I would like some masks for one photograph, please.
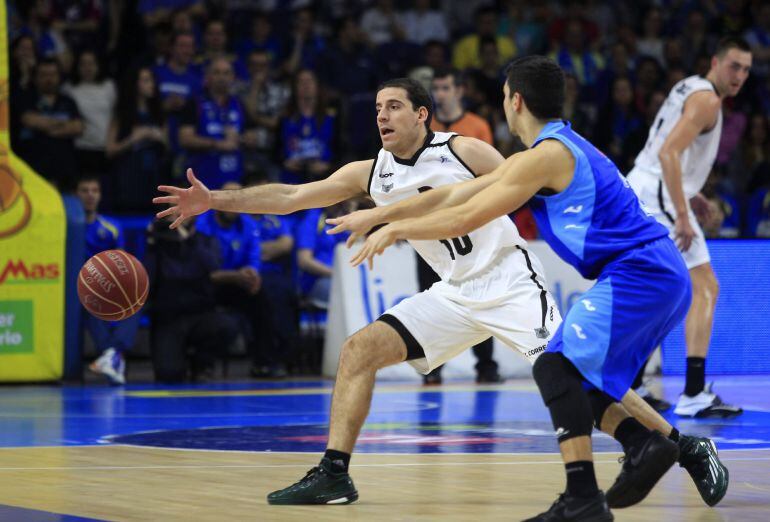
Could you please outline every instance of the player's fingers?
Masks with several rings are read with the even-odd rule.
[[[374,255],[372,254],[370,254],[367,259],[367,262],[369,270],[373,270],[374,259]]]
[[[163,218],[167,216],[175,214],[175,213],[177,209],[176,207],[171,207],[169,208],[164,210],[157,213],[156,212],[156,217],[159,219]]]
[[[335,235],[345,231],[346,230],[342,224],[340,224],[326,231],[327,236],[328,235]]]
[[[178,226],[182,224],[185,218],[183,215],[180,215],[170,226],[169,228],[174,229],[178,227]]]
[[[343,218],[339,217],[335,218],[327,218],[325,222],[328,224],[332,225],[336,225],[340,224],[343,220]]]
[[[157,187],[157,190],[161,192],[165,192],[171,194],[177,194],[175,195],[181,194],[184,190],[184,189],[177,187],[173,186],[161,185]]]
[[[200,183],[196,177],[195,176],[192,168],[188,168],[186,172],[186,176],[188,180],[191,185],[196,185],[196,182]]]
[[[179,200],[179,196],[162,196],[153,198],[152,202],[155,204],[178,204]]]
[[[355,234],[351,234],[348,238],[346,242],[346,246],[348,249],[352,247],[355,242],[357,238],[357,235]]]

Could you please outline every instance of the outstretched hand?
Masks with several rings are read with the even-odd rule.
[[[335,218],[330,218],[325,221],[328,225],[336,225],[326,232],[331,235],[338,234],[347,231],[352,232],[346,242],[346,246],[349,248],[360,238],[364,236],[375,226],[379,223],[375,214],[375,209],[365,209],[353,212],[347,215]]]
[[[394,224],[390,224],[369,235],[361,249],[351,258],[350,263],[354,268],[366,260],[370,269],[373,267],[374,256],[382,254],[385,249],[394,243],[398,238]]]
[[[187,168],[187,178],[191,186],[187,189],[171,186],[162,185],[157,187],[159,191],[167,193],[167,196],[154,197],[153,204],[170,204],[169,208],[157,213],[155,217],[160,218],[171,216],[175,218],[170,228],[175,229],[186,219],[203,213],[210,209],[211,203],[211,194],[208,188],[200,181],[195,176],[192,169]]]

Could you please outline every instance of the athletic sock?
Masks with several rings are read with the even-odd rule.
[[[668,438],[674,442],[679,443],[680,438],[680,434],[677,428],[672,428],[672,430],[668,437]]]
[[[332,471],[336,473],[347,473],[351,457],[351,454],[330,449],[326,449],[324,457],[330,459]]]
[[[633,417],[628,417],[622,421],[615,430],[614,437],[623,446],[624,452],[628,453],[631,448],[640,446],[646,438],[650,435],[650,431],[646,428]]]
[[[578,461],[565,464],[565,468],[567,477],[567,493],[574,496],[583,497],[591,497],[596,495],[598,491],[598,487],[595,475],[593,462],[589,461]]]
[[[702,357],[687,357],[686,376],[686,381],[684,393],[688,396],[693,397],[697,395],[704,390],[705,382],[705,368],[706,360]]]

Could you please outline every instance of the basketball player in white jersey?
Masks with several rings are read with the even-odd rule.
[[[727,97],[736,96],[749,74],[752,62],[749,44],[739,38],[725,38],[719,43],[706,77],[692,76],[677,83],[672,89],[653,122],[646,145],[636,158],[634,166],[627,179],[637,194],[660,223],[667,227],[681,252],[691,276],[693,295],[685,326],[687,353],[686,386],[676,405],[675,414],[689,417],[730,417],[741,414],[742,408],[724,404],[705,382],[705,360],[708,352],[718,289],[718,284],[710,263],[710,258],[703,232],[689,203],[704,205],[700,192],[711,170],[718,151],[722,127],[722,101]]]
[[[376,370],[406,360],[424,374],[493,334],[532,362],[543,352],[562,319],[547,290],[539,260],[527,248],[510,219],[504,216],[463,237],[436,241],[415,241],[411,244],[443,279],[426,291],[400,302],[375,321],[347,339],[342,348],[332,402],[327,450],[320,464],[297,483],[267,496],[270,504],[339,504],[354,502],[359,496],[347,471],[351,453],[370,406]],[[483,176],[474,184],[460,183],[491,172],[504,161],[501,155],[491,146],[479,140],[446,133],[434,133],[429,130],[432,103],[427,92],[415,80],[399,79],[384,83],[377,93],[377,121],[383,146],[376,159],[348,163],[326,179],[302,185],[272,184],[232,191],[210,191],[188,170],[189,189],[161,186],[159,190],[171,195],[155,198],[154,203],[169,203],[173,206],[158,213],[158,217],[175,216],[174,228],[187,218],[213,209],[237,212],[285,214],[308,208],[324,207],[366,193],[394,219],[413,216],[416,210],[399,202],[422,192],[430,191],[420,209],[421,213],[465,200],[496,179]],[[635,395],[636,401],[627,406],[641,422],[666,434],[674,429]],[[612,424],[602,423],[602,429],[610,433],[629,415],[621,406],[614,411]],[[708,457],[698,457],[699,466],[709,466]],[[430,190],[451,184],[456,190]],[[720,499],[727,487],[725,481],[718,494]],[[718,461],[711,465],[724,469]]]

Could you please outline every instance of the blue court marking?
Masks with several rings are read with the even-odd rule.
[[[101,519],[87,518],[76,516],[49,512],[31,509],[22,508],[0,504],[0,520],[18,522],[105,522]]]
[[[278,382],[252,382],[189,386],[131,385],[123,389],[100,386],[33,386],[0,388],[0,447],[19,447],[90,445],[118,443],[174,448],[264,451],[322,451],[325,445],[332,384],[328,379]],[[355,451],[384,453],[549,453],[557,451],[549,416],[531,380],[517,380],[498,386],[478,386],[464,381],[437,388],[424,388],[414,383],[377,383],[370,414]],[[694,420],[677,418],[670,411],[667,418],[683,432],[713,437],[722,449],[770,449],[770,377],[719,378],[716,385],[726,401],[743,405],[747,412],[735,419]],[[682,378],[665,378],[662,382],[666,397],[673,400],[682,388]],[[594,440],[597,451],[619,451],[619,444],[598,433]]]

